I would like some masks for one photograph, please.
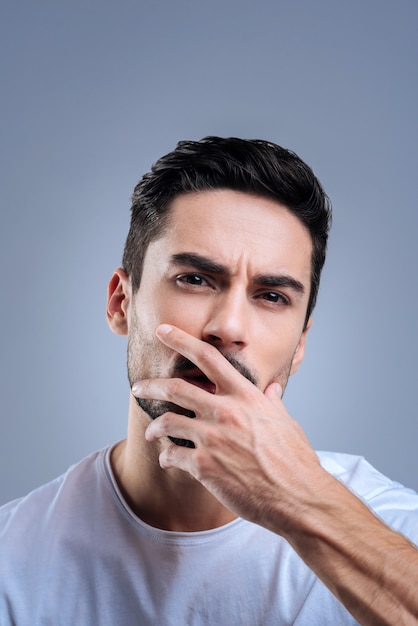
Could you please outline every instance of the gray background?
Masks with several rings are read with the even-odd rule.
[[[288,1],[205,0],[151,1],[74,0],[70,1],[2,2],[0,21],[1,105],[1,287],[0,502],[11,499],[56,476],[85,454],[125,436],[128,389],[125,372],[125,339],[110,334],[104,316],[107,280],[120,260],[129,219],[129,197],[137,180],[159,156],[173,148],[178,139],[198,139],[208,134],[268,138],[296,151],[313,167],[334,202],[334,223],[328,261],[305,362],[287,390],[286,404],[302,424],[315,447],[362,454],[387,475],[418,489],[416,394],[416,356],[418,351],[417,236],[418,3],[414,0]]]

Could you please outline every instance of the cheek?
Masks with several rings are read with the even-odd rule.
[[[198,302],[198,297],[193,301],[192,297],[186,302],[167,298],[166,301],[157,300],[155,303],[155,328],[162,323],[166,323],[171,324],[177,327],[195,337],[201,338],[203,329],[205,325],[205,308],[202,302]]]
[[[269,378],[270,375],[289,368],[299,342],[299,337],[296,333],[286,332],[282,330],[273,334],[268,335],[270,340],[266,340],[256,343],[255,347],[260,375]]]

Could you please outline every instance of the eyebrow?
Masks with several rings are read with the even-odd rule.
[[[254,277],[254,282],[262,286],[274,288],[278,288],[283,287],[289,288],[298,293],[302,295],[305,293],[305,287],[303,283],[290,276],[281,274],[279,275],[271,274],[269,275],[258,275]]]
[[[194,268],[211,273],[218,274],[230,275],[229,269],[224,265],[216,262],[207,257],[194,253],[185,252],[183,253],[178,253],[171,256],[171,262],[180,264],[193,266]]]
[[[229,277],[231,274],[228,267],[222,264],[218,263],[207,257],[194,253],[185,252],[171,255],[171,262],[175,264],[189,265],[198,270],[214,274],[223,275]],[[289,288],[302,295],[305,293],[305,287],[302,282],[290,276],[282,274],[259,274],[254,277],[254,283],[264,287],[275,288]]]

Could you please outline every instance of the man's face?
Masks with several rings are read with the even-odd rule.
[[[284,390],[289,375],[296,371],[303,357],[306,333],[304,326],[310,288],[312,242],[309,233],[296,217],[275,200],[230,190],[217,190],[180,195],[175,198],[170,209],[170,224],[165,235],[149,245],[145,256],[140,287],[130,302],[128,313],[128,371],[130,383],[146,378],[165,377],[181,377],[211,392],[215,391],[214,386],[189,362],[160,343],[154,333],[160,323],[171,324],[206,342],[213,344],[245,376],[263,390],[273,381],[279,382]],[[153,418],[173,407],[157,402],[148,402],[141,405]],[[177,412],[188,413],[176,406]]]

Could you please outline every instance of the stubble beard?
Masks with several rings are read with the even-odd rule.
[[[140,327],[135,313],[133,313],[131,321],[131,330],[128,337],[127,358],[127,362],[128,378],[130,387],[137,381],[148,378],[158,378],[164,375],[158,365],[161,361],[161,353],[158,349],[155,338],[148,338]],[[153,420],[169,411],[181,414],[191,418],[195,418],[195,412],[165,401],[139,398],[135,397],[137,403],[141,410]],[[178,445],[186,447],[195,447],[192,441],[185,440],[179,438],[169,437],[169,439]],[[177,362],[184,361],[188,361],[179,354]],[[178,364],[176,363],[172,370],[178,371]],[[170,373],[168,377],[174,377]],[[188,367],[193,367],[190,363]],[[166,373],[163,377],[167,377]]]
[[[136,317],[133,317],[131,331],[128,339],[127,362],[128,376],[130,387],[137,381],[151,377],[158,378],[163,375],[157,366],[154,372],[152,366],[158,363],[160,355],[156,348],[155,340],[148,340],[140,329]],[[159,400],[143,399],[135,397],[137,404],[150,419],[154,420],[165,413],[172,412],[191,418],[196,418],[195,412],[175,404]],[[258,388],[258,376],[232,355],[224,354],[224,358],[243,376]],[[168,377],[181,377],[181,373],[197,366],[179,354]],[[275,378],[281,381],[283,393],[291,371],[292,359],[288,364],[279,371]],[[182,447],[195,448],[194,441],[169,436],[170,441]],[[151,368],[146,370],[144,363],[144,355]],[[142,354],[142,358],[138,355]]]

